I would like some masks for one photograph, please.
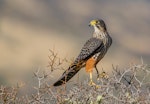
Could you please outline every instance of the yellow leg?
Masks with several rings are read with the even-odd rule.
[[[90,86],[94,86],[95,88],[99,88],[101,87],[97,85],[93,82],[92,77],[92,72],[90,72],[90,80],[89,84]]]
[[[93,82],[92,77],[92,72],[90,72],[90,80],[89,85],[95,86],[96,84]]]

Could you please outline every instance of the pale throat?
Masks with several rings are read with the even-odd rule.
[[[95,26],[94,25],[94,30],[93,37],[94,37],[98,38],[103,39],[107,37],[107,35],[106,37],[107,33],[99,29]]]

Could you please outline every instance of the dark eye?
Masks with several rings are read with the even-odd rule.
[[[101,22],[97,21],[96,20],[96,24],[99,24]]]

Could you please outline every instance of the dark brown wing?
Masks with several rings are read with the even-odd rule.
[[[103,42],[99,39],[95,38],[92,38],[90,39],[86,42],[81,50],[80,54],[79,54],[74,63],[74,64],[69,67],[68,70],[67,69],[59,79],[58,81],[54,83],[54,86],[58,86],[63,84],[70,80],[83,66],[83,62],[84,63],[90,58],[97,53],[103,48],[104,48],[104,46]]]

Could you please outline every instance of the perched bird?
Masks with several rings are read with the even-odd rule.
[[[112,43],[112,39],[108,33],[107,30],[105,23],[102,19],[95,19],[97,20],[92,20],[89,25],[90,26],[94,27],[94,32],[92,38],[91,38],[88,40],[87,41],[82,48],[79,55],[78,56],[75,60],[70,66],[62,75],[58,80],[58,81],[53,84],[53,86],[59,86],[66,83],[68,81],[82,68],[85,67],[87,73],[88,72],[90,75],[90,83],[91,85],[95,85],[95,84],[92,80],[92,72],[95,67],[97,73],[98,75],[98,70],[96,66],[98,62],[102,59],[111,45]]]

